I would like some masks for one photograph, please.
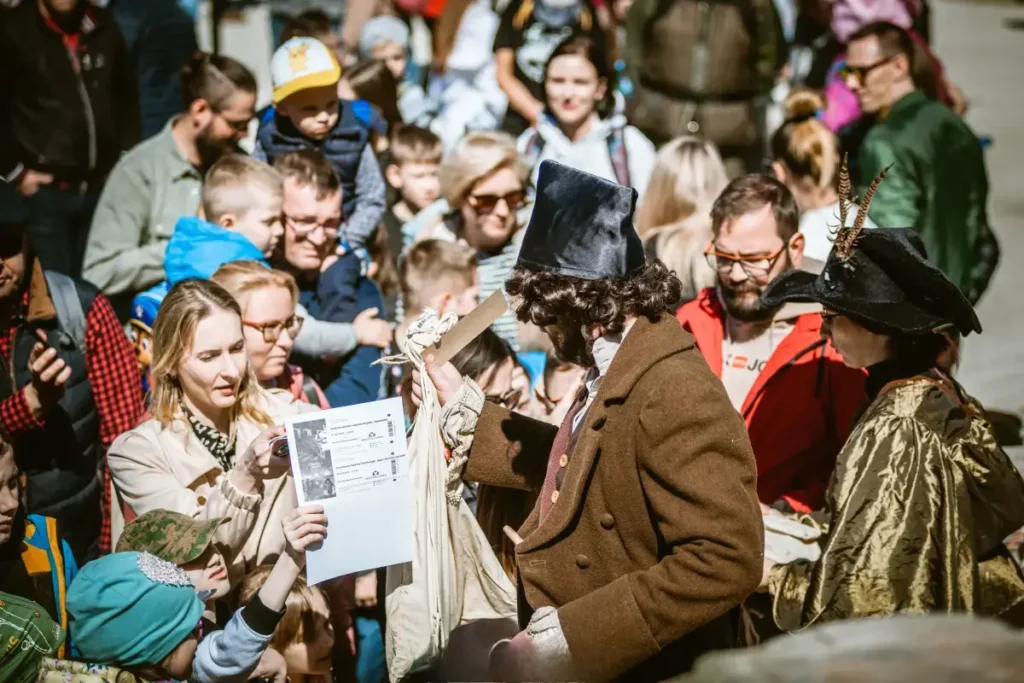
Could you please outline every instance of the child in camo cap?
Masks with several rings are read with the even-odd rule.
[[[206,601],[222,598],[231,590],[227,567],[226,549],[216,543],[215,535],[218,528],[226,522],[228,518],[198,519],[176,512],[165,510],[152,510],[137,518],[125,527],[117,543],[116,552],[135,551],[150,553],[183,569],[195,586],[198,593]]]

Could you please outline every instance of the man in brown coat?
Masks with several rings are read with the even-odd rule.
[[[516,548],[520,585],[520,634],[497,645],[491,653],[492,674],[504,680],[658,681],[689,669],[698,655],[736,644],[737,606],[759,584],[762,573],[763,530],[756,490],[754,459],[744,425],[690,337],[666,311],[679,297],[679,281],[659,262],[648,263],[631,221],[637,192],[553,162],[544,162],[540,172],[537,201],[516,266],[506,284],[519,319],[544,328],[560,357],[588,368],[586,384],[559,429],[485,402],[481,390],[450,366],[425,365],[444,405],[442,421],[455,414],[474,439],[463,478],[493,485],[540,492],[539,502],[519,532],[523,539]]]

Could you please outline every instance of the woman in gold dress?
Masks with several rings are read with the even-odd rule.
[[[941,368],[951,347],[947,334],[981,332],[979,320],[963,294],[927,259],[923,243],[913,229],[860,230],[871,193],[870,189],[854,227],[838,231],[833,249],[820,275],[792,271],[770,284],[762,296],[771,306],[790,301],[821,303],[824,308],[822,334],[828,336],[849,366],[867,369],[868,404],[837,459],[823,515],[801,520],[822,530],[820,559],[775,565],[766,561],[764,584],[771,594],[776,625],[789,631],[820,622],[906,612],[969,612],[1024,623],[1024,581],[1002,540],[1024,524],[1024,481],[998,444],[981,405]]]

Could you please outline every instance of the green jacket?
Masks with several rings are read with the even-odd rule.
[[[999,259],[999,246],[988,222],[986,207],[988,184],[982,148],[978,139],[962,119],[945,106],[916,90],[896,102],[885,119],[874,125],[866,135],[859,152],[862,192],[883,168],[893,166],[871,202],[869,214],[879,227],[915,227],[921,235],[931,260],[956,284],[972,303],[977,302],[989,283]]]

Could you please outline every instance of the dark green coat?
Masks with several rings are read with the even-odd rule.
[[[885,119],[874,125],[866,135],[859,152],[862,191],[883,168],[894,165],[871,202],[869,214],[879,227],[915,227],[921,235],[931,259],[974,304],[986,288],[999,260],[999,248],[988,222],[986,207],[988,184],[982,148],[978,139],[962,119],[944,105],[929,99],[921,91],[914,91],[896,102]]]

